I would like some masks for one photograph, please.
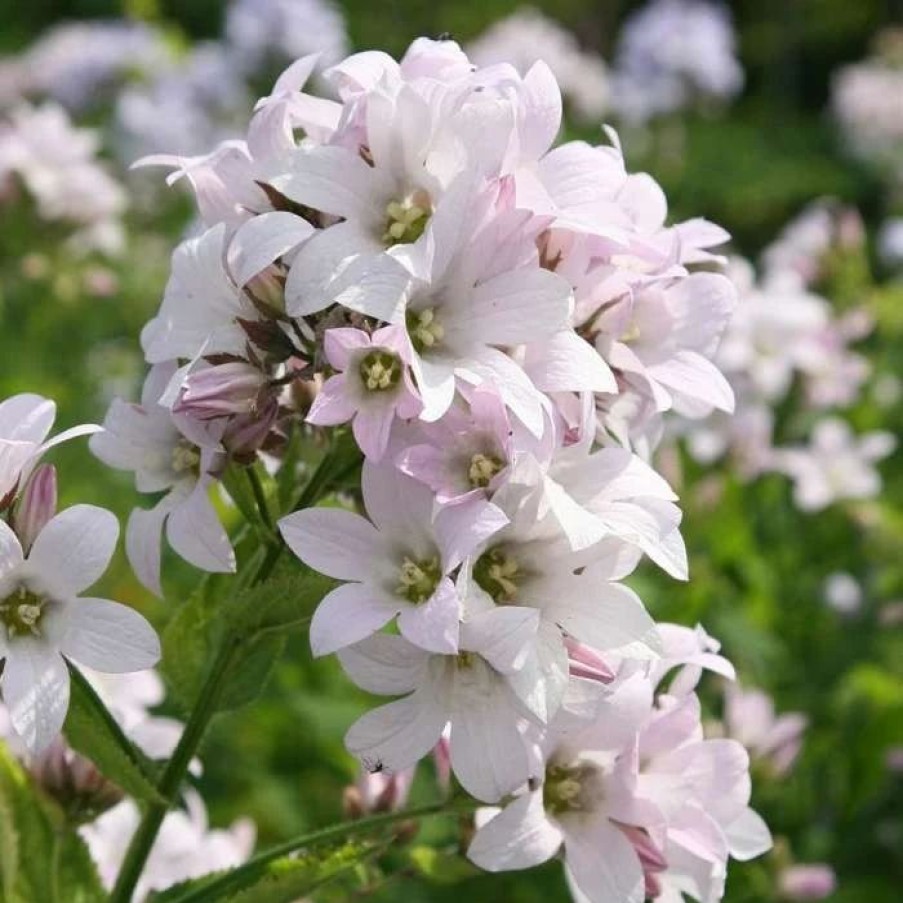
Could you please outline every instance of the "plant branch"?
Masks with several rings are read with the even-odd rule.
[[[217,895],[241,890],[243,876],[252,877],[262,868],[276,861],[299,851],[364,834],[398,823],[444,814],[451,815],[472,811],[482,804],[474,800],[456,800],[439,802],[408,810],[379,814],[353,821],[340,823],[305,834],[271,848],[253,857],[242,865],[199,887],[187,890],[185,894],[177,898],[172,903],[199,903],[203,901],[220,899]]]

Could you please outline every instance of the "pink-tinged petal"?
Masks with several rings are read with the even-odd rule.
[[[763,819],[752,808],[746,808],[741,815],[727,826],[725,832],[728,842],[731,856],[739,861],[747,861],[757,857],[771,849],[773,842],[769,829]]]
[[[357,255],[378,253],[381,249],[371,234],[355,222],[344,221],[319,231],[301,247],[293,259],[285,287],[286,312],[295,317],[317,313],[333,303],[335,294],[330,286]]]
[[[454,586],[449,578],[443,578],[430,598],[420,605],[404,606],[398,620],[399,631],[406,639],[415,645],[426,650],[440,654],[455,655],[458,651],[460,608],[460,601]]]
[[[367,764],[368,770],[380,766],[389,771],[398,771],[409,767],[428,754],[438,741],[447,720],[447,713],[424,691],[418,690],[411,695],[368,712],[352,725],[345,737],[345,744],[349,751]]]
[[[338,658],[349,677],[356,685],[367,691],[382,695],[399,695],[411,692],[423,683],[431,655],[399,636],[386,634],[376,634],[361,642],[339,651]]]
[[[577,575],[557,585],[557,592],[544,607],[545,616],[577,639],[601,651],[617,650],[620,654],[631,658],[654,659],[660,657],[662,650],[661,639],[656,625],[635,593],[627,587],[617,584],[600,584]]]
[[[0,439],[0,503],[4,502],[20,483],[22,472],[35,455],[38,447],[33,443]]]
[[[526,95],[523,99],[524,119],[519,130],[521,155],[528,160],[537,160],[551,147],[560,130],[562,118],[562,102],[561,93],[557,80],[548,65],[539,60],[528,71],[522,80]]]
[[[365,581],[374,577],[374,567],[389,555],[388,547],[375,528],[367,519],[348,511],[330,508],[310,508],[287,515],[278,522],[279,530],[290,549],[302,561],[315,570],[340,580]]]
[[[336,369],[342,371],[348,368],[351,356],[354,352],[369,348],[372,343],[367,333],[359,329],[347,327],[339,327],[326,330],[324,338],[324,350],[328,361]]]
[[[56,414],[56,406],[54,402],[36,394],[22,393],[0,402],[0,439],[39,445],[43,442],[53,425]]]
[[[396,463],[400,470],[407,475],[427,485],[435,491],[441,490],[445,483],[444,469],[445,465],[445,453],[438,446],[423,444],[421,445],[407,446],[402,452]]]
[[[378,631],[398,613],[402,604],[374,586],[360,583],[348,583],[330,592],[318,605],[310,625],[310,640],[313,656],[318,657],[332,653],[347,646],[360,642]]]
[[[53,590],[65,596],[75,596],[99,580],[108,566],[114,552],[119,533],[119,523],[112,513],[96,506],[76,505],[57,514],[45,527],[35,540],[28,558],[28,569]]]
[[[411,284],[411,275],[402,263],[380,249],[361,254],[352,261],[348,265],[330,286],[329,290],[332,300],[344,307],[370,317],[390,323],[398,323],[404,321],[404,303]]]
[[[364,464],[362,474],[362,486],[364,505],[369,516],[380,532],[384,533],[389,541],[395,540],[410,545],[425,544],[432,534],[433,495],[427,487],[402,473],[389,462],[376,463],[368,460]]]
[[[510,687],[532,717],[541,724],[547,724],[558,711],[564,700],[569,683],[569,665],[567,652],[562,639],[560,627],[552,623],[541,620],[534,640],[522,665],[515,671],[507,675]]]
[[[495,348],[485,347],[479,350],[479,360],[468,361],[468,370],[474,373],[479,381],[496,386],[506,405],[535,438],[542,438],[545,426],[544,397],[537,390],[519,364],[507,355]]]
[[[160,574],[161,568],[162,533],[165,520],[171,509],[171,500],[167,496],[151,510],[133,509],[127,525],[125,540],[126,551],[129,562],[139,582],[153,593],[159,597],[163,596]]]
[[[646,372],[651,378],[681,396],[708,404],[728,413],[733,412],[735,403],[733,390],[724,376],[713,363],[696,352],[685,350],[676,353],[664,363],[646,366]]]
[[[35,637],[20,637],[8,648],[0,686],[14,729],[32,753],[37,754],[44,750],[60,733],[69,706],[69,674],[64,661],[58,652]]]
[[[24,559],[24,554],[18,538],[5,521],[0,520],[0,584],[20,567]]]
[[[272,186],[295,202],[350,220],[359,220],[375,224],[385,217],[385,199],[391,197],[392,185],[387,175],[368,165],[358,153],[336,146],[322,146],[310,149],[298,149],[288,172],[271,180]]]
[[[420,416],[425,422],[436,422],[447,412],[453,401],[455,393],[455,382],[454,369],[451,362],[439,359],[426,359],[415,357],[412,366],[418,389],[424,406]]]
[[[562,832],[547,818],[543,807],[542,790],[526,793],[517,799],[477,831],[467,851],[468,858],[481,868],[493,872],[530,868],[547,861],[555,855],[562,843]]]
[[[529,778],[530,766],[524,741],[517,727],[517,720],[511,713],[504,686],[497,678],[477,688],[473,688],[458,699],[451,721],[450,754],[453,771],[467,792],[483,801],[493,803],[523,784]]]
[[[128,673],[154,667],[160,659],[160,641],[155,631],[144,617],[136,611],[122,604],[98,598],[81,598],[73,602],[67,631],[62,640],[60,651],[66,656],[81,664],[105,673]]]
[[[614,750],[626,748],[651,713],[653,700],[653,686],[644,672],[638,672],[614,685],[611,691],[605,694],[603,705],[604,717],[597,718],[581,735],[581,745],[588,749],[607,750]]]
[[[479,497],[458,504],[446,506],[437,515],[434,522],[434,530],[442,557],[443,567],[446,573],[450,572],[478,547],[509,523],[509,519],[499,507]]]
[[[185,500],[173,508],[166,522],[167,537],[173,549],[188,562],[205,571],[216,573],[234,573],[236,566],[235,555],[226,532],[209,497],[207,486],[201,482]]]
[[[236,284],[241,287],[261,271],[312,235],[314,230],[310,224],[300,217],[288,212],[276,211],[255,216],[240,226],[231,240],[228,253],[231,271]]]
[[[392,426],[395,420],[394,408],[387,405],[361,407],[352,421],[352,430],[355,440],[367,459],[376,462],[382,460],[388,446]]]
[[[331,426],[347,422],[353,418],[358,408],[349,395],[347,381],[344,374],[341,373],[328,379],[322,387],[316,397],[306,418],[307,422],[322,426]]]
[[[563,278],[546,270],[524,268],[502,274],[476,287],[467,308],[454,309],[450,312],[446,333],[450,340],[459,335],[468,341],[478,344],[514,345],[538,341],[567,327],[572,304],[571,287]]]
[[[464,649],[478,653],[498,671],[503,674],[515,671],[524,663],[540,624],[539,612],[532,608],[513,606],[500,606],[473,616],[464,621],[461,628],[461,644]]]
[[[545,392],[560,392],[583,391],[617,393],[617,385],[614,375],[609,366],[593,346],[570,329],[564,329],[544,341],[533,343],[528,348],[525,369],[538,389]]]
[[[609,903],[614,900],[620,903],[643,903],[645,883],[642,868],[638,857],[629,841],[607,818],[601,816],[591,819],[581,819],[579,823],[563,825],[564,836],[566,873],[570,883],[576,886],[591,903]]]

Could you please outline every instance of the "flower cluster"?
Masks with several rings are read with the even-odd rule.
[[[769,845],[767,830],[748,810],[747,757],[737,742],[702,742],[693,687],[700,666],[731,672],[704,634],[656,625],[625,580],[645,555],[678,579],[688,574],[675,494],[638,454],[655,448],[667,414],[696,418],[733,408],[732,389],[712,361],[736,297],[710,248],[727,240],[724,231],[701,219],[668,227],[666,199],[651,176],[626,172],[619,145],[553,144],[561,127],[562,93],[548,66],[537,62],[523,75],[507,64],[476,68],[454,42],[419,39],[399,63],[378,51],[356,54],[323,73],[339,100],[325,100],[302,91],[316,59],[298,59],[258,104],[245,142],[227,142],[204,157],[154,157],[194,188],[204,231],[179,245],[161,307],[141,335],[150,370],[140,405],[114,402],[91,449],[109,465],[135,472],[138,490],[165,494],[155,508],[132,513],[126,547],[139,578],[158,593],[162,530],[177,553],[206,571],[231,571],[235,558],[209,492],[226,467],[264,457],[278,470],[293,430],[349,430],[363,454],[362,514],[339,507],[304,508],[278,522],[284,541],[305,564],[340,582],[313,614],[310,643],[316,656],[336,652],[352,681],[377,694],[403,697],[366,714],[347,734],[347,747],[374,771],[401,773],[447,738],[449,768],[469,794],[492,804],[525,787],[556,825],[594,811],[598,833],[565,842],[577,897],[640,901],[645,890],[719,897],[728,853],[753,856]],[[611,846],[612,865],[580,866],[596,841]],[[677,664],[689,669],[664,692],[660,679]],[[608,797],[609,780],[623,788],[621,808]],[[707,841],[688,851],[686,835],[698,829]]]
[[[741,299],[715,358],[730,382],[738,404],[733,418],[716,417],[706,423],[676,424],[674,431],[688,433],[688,449],[696,459],[708,463],[731,451],[741,475],[750,478],[769,471],[785,473],[794,480],[796,504],[803,510],[818,510],[837,500],[873,497],[882,486],[874,464],[894,450],[893,436],[880,430],[857,437],[838,413],[856,403],[871,372],[868,361],[849,347],[870,333],[873,321],[864,309],[853,308],[841,313],[814,288],[823,280],[826,263],[861,245],[862,231],[853,213],[819,204],[803,212],[765,252],[758,281],[750,263],[739,259],[732,261],[732,275]],[[799,386],[803,410],[818,417],[804,435],[805,443],[785,445],[778,435],[777,411]]]
[[[31,754],[43,753],[62,729],[69,702],[69,660],[105,673],[121,674],[151,668],[159,659],[160,647],[156,633],[141,615],[124,605],[103,599],[81,596],[103,575],[113,554],[119,533],[118,522],[111,512],[91,505],[76,505],[57,513],[57,481],[54,467],[38,463],[43,453],[63,440],[97,430],[91,426],[76,427],[48,440],[55,416],[55,404],[37,395],[17,395],[0,403],[0,657],[4,664],[0,684],[10,726]]]
[[[627,120],[642,123],[656,116],[673,113],[696,104],[728,101],[740,92],[744,83],[744,72],[736,56],[736,39],[727,5],[706,0],[652,0],[628,18],[619,37],[614,66],[612,95],[617,112]]]
[[[78,250],[113,254],[121,250],[124,240],[121,218],[126,205],[126,196],[122,188],[98,159],[99,139],[95,131],[73,127],[65,110],[53,101],[37,107],[22,105],[13,110],[7,118],[0,118],[0,206],[14,198],[21,185],[34,201],[41,219],[63,223],[73,229],[69,242]]]

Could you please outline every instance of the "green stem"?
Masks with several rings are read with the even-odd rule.
[[[110,898],[110,903],[129,903],[166,814],[176,801],[179,790],[210,721],[217,710],[219,699],[225,686],[224,679],[241,644],[237,638],[232,638],[221,649],[207,677],[178,744],[162,775],[158,788],[162,800],[149,805],[129,846]],[[321,462],[299,496],[293,510],[315,504],[333,481],[343,478],[358,462],[337,467],[328,454]],[[266,554],[251,584],[256,585],[267,579],[277,564],[285,543],[278,541],[267,545]],[[274,533],[273,524],[259,476],[249,467],[247,473],[261,517],[270,532]]]
[[[442,814],[457,814],[474,810],[481,804],[473,800],[451,802],[443,801],[404,811],[384,813],[353,821],[332,825],[289,840],[253,857],[244,864],[197,888],[188,890],[172,903],[197,903],[197,901],[218,899],[217,894],[241,890],[243,876],[253,877],[262,868],[277,860],[302,850],[338,840],[345,840],[397,823]]]
[[[259,476],[254,466],[250,466],[245,469],[255,500],[261,519],[264,525],[271,534],[274,530],[274,524],[268,506],[265,493]]]
[[[179,790],[209,722],[216,711],[219,698],[225,686],[224,677],[240,644],[233,640],[222,648],[206,680],[177,746],[162,776],[158,787],[162,800],[149,805],[129,846],[110,898],[110,903],[130,903],[136,886],[166,814],[176,800]]]

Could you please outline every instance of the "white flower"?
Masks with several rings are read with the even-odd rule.
[[[136,671],[154,666],[161,651],[156,633],[140,614],[125,606],[103,599],[79,597],[101,577],[113,553],[119,532],[116,518],[106,510],[81,504],[59,513],[42,529],[26,558],[16,537],[6,524],[0,521],[0,654],[6,661],[0,684],[13,726],[33,753],[44,749],[60,731],[68,708],[69,676],[64,657],[98,670],[116,673]]]
[[[92,452],[110,467],[135,472],[136,488],[141,492],[168,492],[153,509],[134,509],[129,520],[126,538],[126,550],[137,577],[152,592],[163,595],[160,580],[161,534],[165,524],[167,536],[174,550],[195,566],[211,572],[230,572],[235,570],[235,557],[227,534],[220,521],[209,496],[213,470],[220,464],[223,454],[212,428],[171,412],[158,401],[177,370],[174,364],[152,367],[145,384],[141,406],[114,399],[105,418],[104,431],[95,436],[90,445]]]

